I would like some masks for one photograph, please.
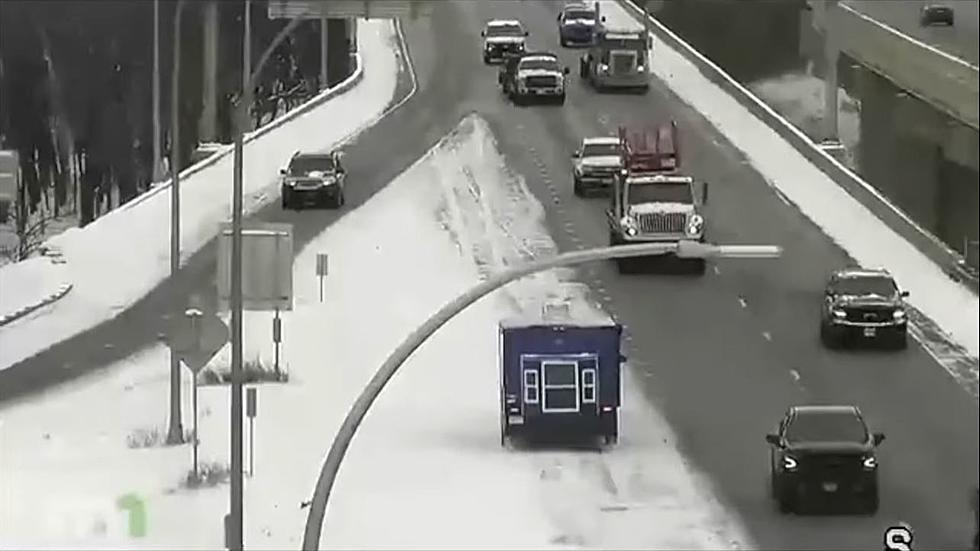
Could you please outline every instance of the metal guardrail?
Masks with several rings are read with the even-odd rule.
[[[920,225],[876,189],[854,172],[823,150],[806,135],[708,58],[690,45],[654,17],[649,17],[649,30],[660,40],[669,47],[677,51],[698,68],[705,77],[720,87],[734,99],[789,143],[810,162],[840,186],[885,224],[937,265],[953,280],[962,284],[976,294],[980,294],[980,283],[976,273],[966,269],[967,265],[963,256]],[[616,0],[638,20],[642,21],[644,11],[632,0]]]

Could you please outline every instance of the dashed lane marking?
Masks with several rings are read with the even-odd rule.
[[[767,331],[761,332],[764,339],[771,342],[772,340],[772,335]]]
[[[742,308],[746,308],[747,307],[747,303],[745,299],[742,297],[738,297],[738,301],[739,303]]]
[[[719,267],[715,265],[711,267],[713,268],[714,274],[719,275],[720,273],[720,269],[718,268]]]

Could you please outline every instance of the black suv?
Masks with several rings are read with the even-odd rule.
[[[864,341],[883,341],[900,349],[907,348],[907,314],[904,298],[908,296],[908,291],[900,291],[891,274],[883,269],[847,269],[834,272],[827,282],[824,301],[821,311],[820,332],[821,340],[825,346],[832,347],[851,342]]]
[[[291,158],[287,167],[280,170],[281,178],[281,200],[283,209],[298,208],[307,204],[318,205],[324,204],[333,208],[339,208],[345,204],[344,193],[346,171],[341,164],[342,152],[322,153],[304,153],[296,152]]]
[[[870,433],[859,409],[854,406],[810,406],[791,406],[780,423],[777,433],[767,435],[766,440],[770,445],[771,493],[782,513],[801,512],[804,505],[838,510],[844,505],[856,504],[867,514],[876,514],[879,504],[876,448],[886,437],[881,433]]]

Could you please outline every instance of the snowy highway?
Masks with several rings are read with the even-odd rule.
[[[821,348],[818,337],[818,309],[827,273],[848,263],[845,253],[770,185],[716,129],[656,79],[648,96],[594,94],[573,77],[565,107],[520,108],[508,104],[496,86],[496,69],[479,63],[479,31],[485,21],[497,17],[521,19],[529,29],[532,48],[556,51],[575,74],[580,51],[558,49],[553,2],[441,2],[430,20],[403,24],[419,87],[414,97],[347,148],[347,209],[354,209],[370,199],[473,111],[486,119],[509,169],[521,175],[544,208],[549,232],[561,251],[607,244],[603,199],[578,199],[572,193],[569,155],[583,136],[613,133],[618,123],[653,125],[673,117],[681,125],[683,164],[693,176],[711,183],[709,237],[724,243],[770,243],[782,246],[785,255],[777,262],[745,263],[716,262],[703,278],[618,275],[610,263],[582,269],[577,276],[628,331],[629,383],[664,414],[689,462],[706,476],[721,500],[746,527],[752,540],[761,549],[868,549],[880,547],[883,529],[902,520],[915,528],[918,548],[961,548],[970,538],[968,488],[976,482],[980,426],[977,400],[914,340],[906,352],[833,352]],[[767,448],[764,440],[788,405],[806,402],[859,404],[873,425],[889,437],[880,451],[882,507],[875,517],[807,518],[780,516],[768,496]],[[164,322],[160,314],[172,302],[170,284],[164,284],[122,316],[20,363],[5,381],[5,397],[28,395],[66,378],[109,364],[155,344]],[[276,202],[256,215],[261,220],[293,223],[297,252],[343,216],[345,211],[283,212]],[[211,298],[215,252],[211,244],[191,260],[190,267],[172,286]],[[399,78],[396,101],[412,87],[405,72]],[[328,429],[319,434],[313,449],[326,449]],[[606,539],[605,547],[628,547],[626,540]],[[634,530],[643,524],[635,517],[621,529]],[[626,422],[641,426],[645,419],[634,413]],[[380,454],[385,440],[373,439],[372,448]],[[931,290],[911,288],[912,295],[927,295]],[[364,450],[351,456],[349,465],[356,465]],[[352,515],[350,504],[340,515]]]

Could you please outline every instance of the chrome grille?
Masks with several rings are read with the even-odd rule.
[[[820,475],[832,479],[836,477],[845,476],[856,473],[861,471],[863,456],[854,454],[815,454],[811,455],[804,455],[801,459],[801,464],[802,470],[815,475]]]
[[[313,189],[321,187],[321,180],[315,179],[304,179],[302,180],[297,180],[295,184],[295,189]]]
[[[866,306],[864,307],[857,307],[845,308],[847,321],[869,323],[879,323],[889,321],[893,318],[893,314],[894,308],[890,306]]]
[[[526,77],[526,84],[528,88],[552,88],[557,86],[557,77],[550,75],[534,75]]]
[[[611,68],[613,74],[628,74],[634,72],[636,56],[634,53],[616,53],[612,54],[612,61]]]
[[[587,175],[596,176],[614,176],[619,171],[619,167],[591,167],[587,166],[583,168],[583,172]]]
[[[637,222],[641,233],[678,233],[683,232],[687,216],[683,213],[642,213],[637,218]]]

